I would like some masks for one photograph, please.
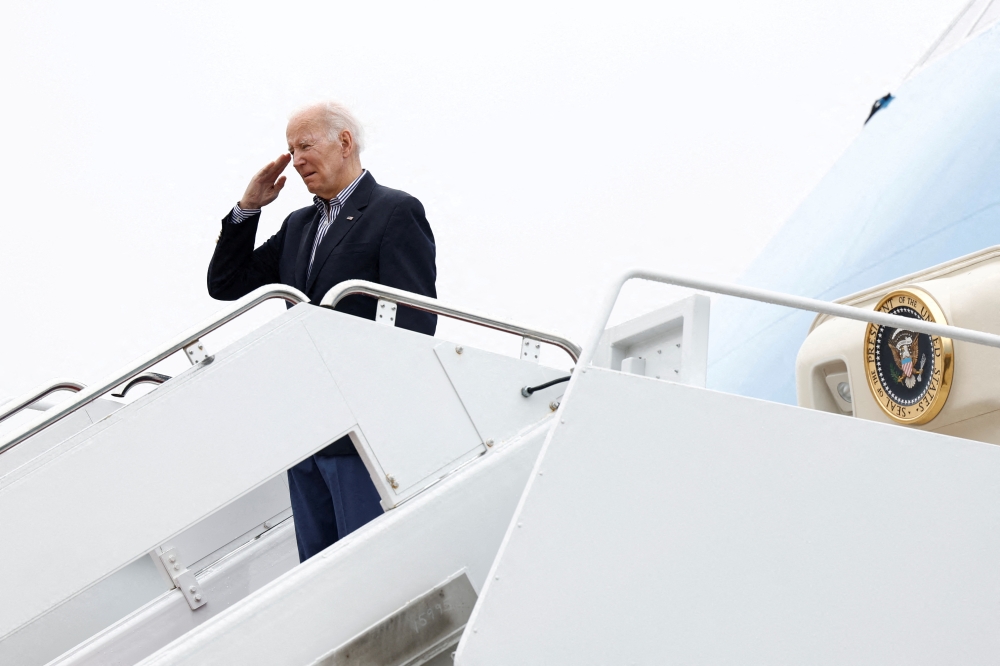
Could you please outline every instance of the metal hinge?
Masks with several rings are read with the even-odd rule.
[[[205,605],[206,601],[203,593],[193,573],[186,568],[181,561],[176,548],[172,548],[159,555],[161,561],[175,587],[179,589],[184,596],[189,606],[193,610]]]
[[[521,359],[530,361],[535,363],[539,363],[540,347],[540,342],[526,337],[522,337],[521,354]]]
[[[381,299],[379,299],[377,304],[376,317],[376,322],[379,323],[390,326],[395,326],[395,322],[397,306],[395,303]]]
[[[215,359],[213,355],[208,354],[200,340],[195,340],[183,348],[183,350],[192,365],[196,365],[200,363],[207,365]]]

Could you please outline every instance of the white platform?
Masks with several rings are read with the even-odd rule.
[[[996,663],[1000,646],[1000,447],[597,369],[590,369],[568,390],[559,424],[546,444],[460,646],[456,663],[465,666],[509,664],[820,663]]]

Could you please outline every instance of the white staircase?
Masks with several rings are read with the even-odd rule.
[[[419,499],[436,497],[441,479],[463,477],[552,419],[547,398],[524,399],[520,388],[558,378],[562,371],[453,344],[308,305],[299,305],[240,341],[94,424],[79,410],[0,455],[15,462],[0,479],[0,528],[9,547],[0,549],[0,662],[21,664],[44,663],[64,652],[58,663],[133,663],[206,621],[297,564],[284,472],[292,465],[345,434],[350,434],[373,476],[386,510],[402,505],[360,532],[376,528]],[[455,567],[431,574],[430,587],[462,568],[482,573],[489,566],[531,461],[526,458],[513,482],[502,472],[508,499],[497,498],[482,484],[477,490],[499,515],[483,523],[483,507],[466,500],[460,508],[472,519],[464,530],[475,545],[475,558],[459,550]],[[405,595],[371,600],[371,613],[356,617],[367,627],[411,598]],[[371,580],[371,559],[356,560],[355,582]],[[310,660],[337,646],[319,645]]]

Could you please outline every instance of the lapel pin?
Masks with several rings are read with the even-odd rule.
[[[354,219],[353,216],[349,216],[345,219],[349,220],[349,221]]]

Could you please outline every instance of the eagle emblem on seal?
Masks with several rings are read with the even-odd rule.
[[[922,378],[923,371],[927,361],[926,354],[920,356],[920,336],[914,332],[903,329],[898,329],[890,336],[889,345],[896,367],[890,369],[890,375],[895,382],[904,384],[907,388],[912,389]],[[920,359],[919,366],[916,365],[916,359],[919,355]]]

